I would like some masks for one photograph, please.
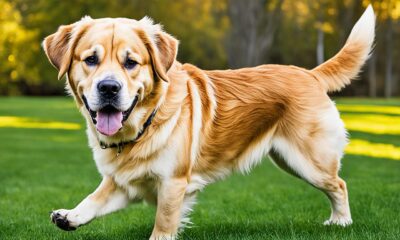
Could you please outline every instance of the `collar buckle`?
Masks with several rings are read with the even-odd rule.
[[[100,141],[100,145],[101,149],[106,149],[107,147],[107,146],[104,142]]]
[[[117,158],[119,156],[123,149],[124,144],[123,143],[119,143],[121,144],[118,144],[117,149]]]

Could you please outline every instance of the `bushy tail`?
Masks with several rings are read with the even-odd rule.
[[[353,28],[349,37],[344,47],[332,58],[312,70],[311,71],[321,83],[326,92],[337,91],[350,84],[351,80],[355,78],[359,72],[361,68],[368,58],[371,52],[375,34],[375,15],[372,7],[370,4]]]

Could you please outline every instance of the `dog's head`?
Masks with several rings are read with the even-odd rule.
[[[117,18],[92,19],[88,16],[73,24],[60,27],[57,32],[45,38],[43,47],[50,61],[59,71],[59,79],[67,74],[67,88],[73,95],[81,108],[86,107],[84,114],[92,125],[97,131],[100,138],[127,138],[126,133],[133,134],[138,131],[139,126],[135,127],[135,123],[142,122],[144,117],[156,108],[165,94],[169,81],[167,73],[176,59],[178,41],[163,31],[160,25],[153,24],[152,20],[146,17],[138,21],[129,19]]]

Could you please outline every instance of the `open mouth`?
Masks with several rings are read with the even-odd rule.
[[[89,106],[86,98],[83,94],[82,97],[83,101],[86,108],[90,114],[92,120],[95,125],[97,130],[101,133],[107,136],[111,136],[118,132],[122,128],[123,124],[129,117],[132,111],[136,105],[138,100],[138,96],[136,96],[131,105],[126,111],[122,111],[118,109],[114,106],[110,104],[104,106],[99,110],[97,112],[92,110]]]

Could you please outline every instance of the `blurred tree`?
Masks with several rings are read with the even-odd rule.
[[[229,66],[234,68],[254,66],[265,63],[265,59],[273,43],[275,36],[275,32],[279,25],[279,21],[281,14],[283,0],[254,0],[250,1],[236,0],[228,0],[228,12],[231,25],[230,34],[227,46],[228,58]]]
[[[380,41],[384,42],[384,49],[375,49],[375,53],[369,63],[370,71],[371,72],[369,76],[370,88],[370,96],[376,96],[376,90],[371,89],[371,88],[376,87],[376,72],[377,56],[379,51],[384,52],[384,85],[384,96],[389,99],[395,91],[396,92],[395,86],[397,86],[397,81],[393,76],[393,60],[396,47],[394,45],[394,35],[395,27],[399,28],[398,24],[400,16],[400,0],[387,0],[385,1],[373,1],[372,3],[377,14],[377,21],[383,23],[385,34],[384,32],[383,39],[378,33],[377,36],[376,42]],[[367,1],[363,1],[364,6],[370,3]]]
[[[64,93],[64,82],[56,80],[56,70],[50,66],[40,46],[42,38],[56,31],[59,25],[75,22],[85,15],[89,15],[94,18],[107,17],[125,17],[139,19],[146,15],[163,24],[166,30],[180,40],[178,60],[182,62],[189,62],[206,69],[251,66],[266,63],[290,64],[311,68],[335,54],[344,44],[352,27],[367,6],[372,1],[377,15],[377,27],[375,51],[368,63],[368,74],[361,74],[360,81],[356,81],[339,94],[350,95],[390,96],[400,94],[400,68],[396,68],[400,55],[399,26],[400,0],[325,0],[318,1],[308,0],[293,1],[289,0],[221,0],[217,1],[209,0],[116,0],[112,1],[102,0],[71,0],[67,1],[45,0],[0,0],[0,67],[0,95],[24,94],[29,95],[59,95]]]
[[[193,63],[205,69],[226,68],[226,56],[223,45],[226,33],[229,23],[226,13],[226,0],[219,1],[207,0],[198,1],[190,0],[182,0],[178,1],[172,0],[164,0],[150,6],[148,15],[153,16],[157,22],[161,22],[165,27],[168,32],[176,36],[180,41],[180,45],[178,53],[178,58],[180,61]]]
[[[40,45],[31,44],[38,35],[38,31],[25,28],[22,24],[22,17],[13,4],[7,1],[0,0],[0,27],[0,57],[1,61],[0,76],[0,94],[5,95],[14,94],[18,93],[20,89],[29,89],[29,86],[33,86],[37,84],[39,79],[39,74],[38,69],[35,64],[35,51],[40,49]]]
[[[385,88],[384,95],[386,98],[390,98],[394,91],[393,87],[396,85],[395,81],[393,77],[393,59],[394,53],[393,55],[394,46],[393,42],[394,28],[394,22],[397,22],[400,16],[400,1],[391,0],[385,4],[381,3],[381,8],[384,9],[385,14],[382,14],[382,18],[386,18],[386,32],[385,36],[386,46],[386,58],[385,81]]]

